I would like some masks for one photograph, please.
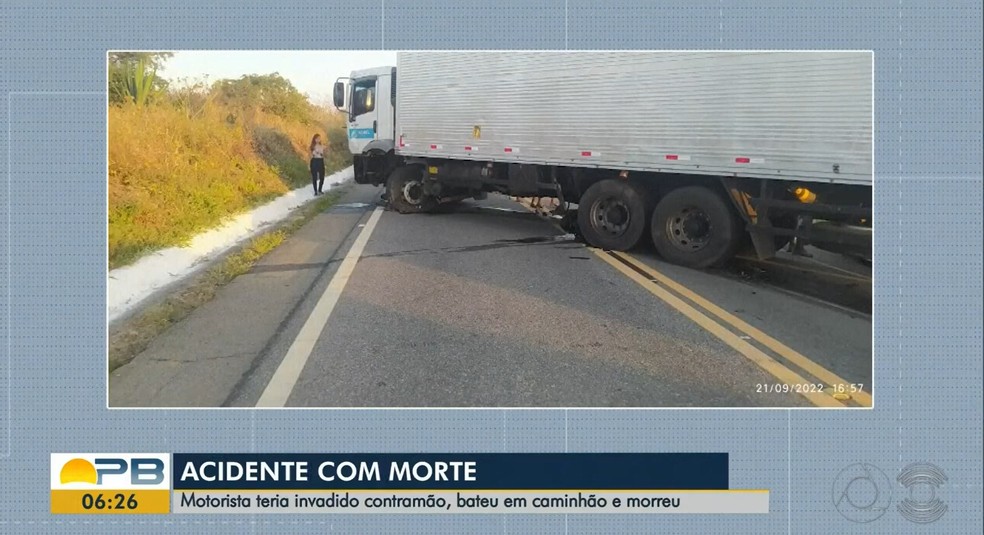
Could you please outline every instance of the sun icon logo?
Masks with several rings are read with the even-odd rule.
[[[65,463],[60,472],[60,480],[62,484],[75,483],[80,483],[99,484],[98,476],[95,468],[93,464],[87,460],[79,458],[74,458]]]

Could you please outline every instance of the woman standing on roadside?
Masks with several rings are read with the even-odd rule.
[[[321,142],[320,134],[315,134],[312,139],[310,147],[311,158],[310,159],[310,168],[312,176],[312,182],[315,196],[322,194],[325,177],[325,170],[324,157],[325,147]]]

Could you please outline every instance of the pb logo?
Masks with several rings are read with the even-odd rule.
[[[170,454],[124,453],[56,453],[50,455],[51,512],[57,514],[105,514],[168,513],[170,508],[171,476],[169,469]]]
[[[105,476],[124,476],[129,472],[129,480],[131,485],[160,485],[164,480],[165,463],[159,458],[152,457],[144,458],[97,457],[91,462],[85,458],[75,457],[64,464],[61,469],[59,479],[62,484],[79,483],[85,483],[97,485],[103,485]]]
[[[170,489],[169,454],[51,454],[51,490],[92,488],[115,489]]]

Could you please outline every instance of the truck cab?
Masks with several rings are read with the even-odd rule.
[[[333,89],[333,103],[336,108],[347,114],[348,120],[347,132],[349,149],[352,154],[356,182],[377,184],[384,180],[389,171],[387,163],[392,161],[395,133],[396,67],[385,66],[351,72],[351,77],[337,80]]]

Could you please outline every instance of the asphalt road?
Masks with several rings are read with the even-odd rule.
[[[703,272],[665,264],[648,248],[617,256],[583,246],[549,222],[503,196],[468,202],[441,214],[403,215],[377,207],[378,188],[351,186],[342,202],[314,219],[245,274],[221,289],[217,297],[162,334],[138,357],[109,375],[110,407],[494,407],[852,407],[871,404],[871,317],[802,293],[788,282],[809,279],[817,296],[864,292],[864,274],[854,277],[850,288],[834,287],[817,272],[785,269],[782,283],[760,276],[776,266],[743,267],[731,271]],[[835,388],[850,392],[858,384],[866,391],[835,397]]]

